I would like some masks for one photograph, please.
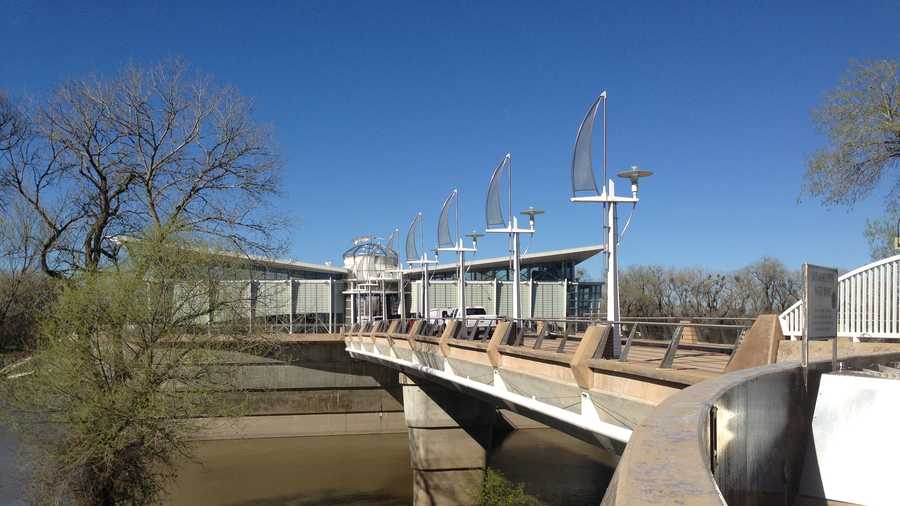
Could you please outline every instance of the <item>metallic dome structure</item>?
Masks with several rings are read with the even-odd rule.
[[[363,235],[353,239],[353,245],[342,254],[344,267],[350,270],[353,274],[353,278],[360,281],[393,278],[394,274],[390,272],[398,269],[399,263],[399,255],[393,248],[394,232],[388,238],[384,239],[374,235]]]

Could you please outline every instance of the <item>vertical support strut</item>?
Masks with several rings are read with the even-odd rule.
[[[670,341],[665,354],[660,364],[660,368],[671,368],[673,364],[683,331],[683,326],[679,325],[676,329]]]
[[[520,252],[519,233],[512,233],[513,239],[513,291],[512,295],[513,313],[513,319],[518,326],[521,317],[520,294]],[[517,217],[513,216],[511,222],[511,228],[514,230],[518,229]]]
[[[618,240],[616,202],[609,202],[604,204],[607,208],[608,222],[607,257],[607,320],[611,326],[613,345],[613,357],[619,357],[621,344],[621,336],[618,323],[619,319],[619,299],[617,253],[617,244]],[[608,182],[609,195],[615,195],[614,182],[611,178]]]

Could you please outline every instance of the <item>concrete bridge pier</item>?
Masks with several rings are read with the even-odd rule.
[[[416,506],[469,504],[482,482],[489,453],[493,446],[495,430],[511,430],[493,405],[427,381],[400,374],[403,396],[404,413],[408,428],[411,464],[413,470],[414,502]]]

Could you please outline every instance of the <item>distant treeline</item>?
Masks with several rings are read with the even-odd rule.
[[[682,316],[705,317],[752,317],[764,313],[780,313],[797,301],[801,295],[800,271],[789,270],[780,260],[765,257],[735,272],[712,271],[697,267],[687,268],[674,268],[658,266],[633,266],[620,273],[620,295],[621,313],[625,317]]]

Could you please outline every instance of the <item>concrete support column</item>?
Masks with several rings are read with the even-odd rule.
[[[413,378],[400,374],[405,418],[408,428],[411,462],[414,481],[414,505],[420,506],[469,504],[481,484],[489,450],[492,446],[493,432],[499,416],[494,406],[423,380]]]

